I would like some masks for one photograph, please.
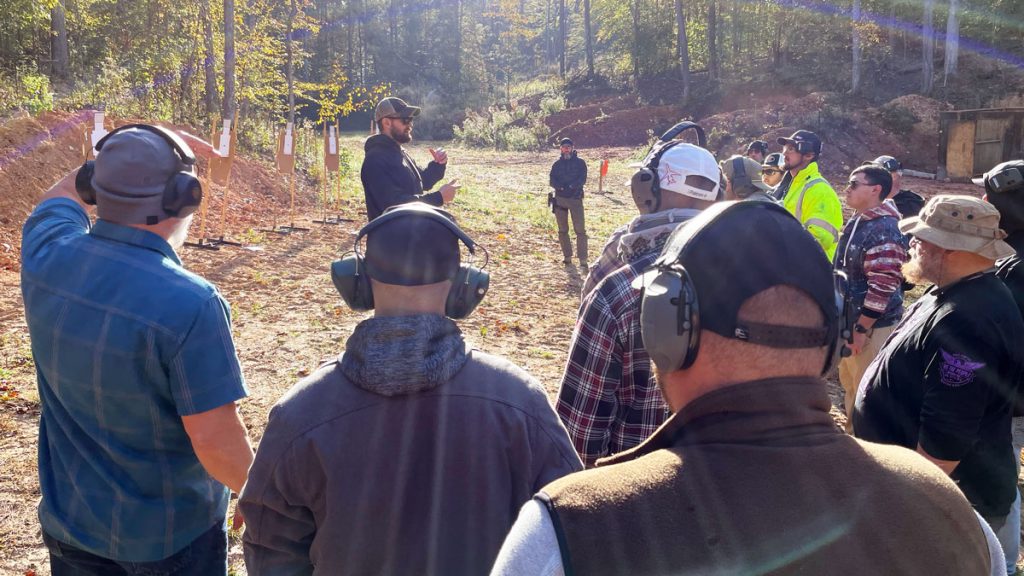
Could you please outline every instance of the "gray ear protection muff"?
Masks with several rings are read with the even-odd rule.
[[[333,283],[347,305],[358,312],[374,309],[374,302],[371,282],[358,247],[360,240],[375,229],[388,222],[402,217],[423,217],[442,224],[465,245],[471,255],[475,255],[477,246],[485,251],[485,263],[479,268],[463,263],[451,280],[452,284],[446,300],[446,316],[453,319],[460,319],[468,317],[485,296],[489,288],[489,273],[485,270],[488,260],[486,250],[462,231],[446,212],[430,206],[415,203],[390,208],[383,214],[366,225],[358,232],[353,245],[352,253],[331,264],[331,275]]]
[[[143,124],[129,124],[117,128],[106,135],[95,146],[97,152],[101,151],[105,143],[114,135],[125,130],[134,128],[148,131],[161,137],[172,147],[179,159],[188,169],[174,173],[166,182],[163,194],[162,207],[167,216],[183,218],[193,213],[201,203],[203,194],[201,183],[194,173],[196,158],[188,144],[176,133],[163,127]],[[83,202],[90,205],[96,205],[96,193],[91,184],[95,170],[95,160],[85,161],[77,173],[75,181],[76,189]]]
[[[648,154],[644,165],[639,168],[632,176],[630,184],[631,192],[636,206],[644,213],[652,213],[660,210],[661,197],[660,180],[658,173],[658,167],[661,157],[671,148],[682,141],[674,139],[685,130],[692,129],[696,132],[698,139],[698,146],[706,148],[707,141],[703,128],[693,122],[685,121],[677,124],[664,133]]]
[[[700,348],[701,312],[699,295],[690,275],[684,266],[673,258],[666,260],[663,255],[654,267],[642,276],[640,314],[641,333],[644,347],[659,371],[670,372],[690,367],[697,357]],[[829,346],[821,374],[828,375],[837,363],[851,337],[848,300],[845,274],[834,273],[835,298],[833,310],[825,311],[826,326],[821,328],[806,328],[747,323],[736,331],[735,338],[755,343],[762,343],[778,348],[804,348]],[[722,313],[717,310],[703,313]]]

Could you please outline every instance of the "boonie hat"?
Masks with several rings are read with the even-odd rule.
[[[759,190],[766,191],[771,188],[761,180],[760,173],[762,165],[750,158],[738,154],[720,162],[720,168],[730,183],[734,194],[739,197],[744,198]],[[738,172],[742,165],[742,175]]]
[[[905,234],[909,234],[947,250],[971,252],[993,260],[997,260],[1014,254],[1015,250],[1003,240],[1007,235],[999,226],[1000,215],[997,209],[989,203],[974,197],[958,195],[939,195],[930,199],[921,211],[919,216],[904,219],[899,222],[900,231]]]
[[[97,217],[120,224],[154,224],[172,217],[163,210],[164,192],[168,181],[176,172],[193,170],[185,165],[172,146],[157,134],[139,128],[129,128],[113,134],[106,140],[96,157],[91,185],[96,194]]]
[[[367,236],[364,260],[367,274],[373,279],[388,284],[407,286],[416,286],[436,283],[453,278],[459,270],[460,256],[458,237],[442,223],[423,217],[421,208],[429,208],[455,221],[446,211],[418,202],[414,202],[389,208],[378,219],[398,210],[409,214],[386,222],[373,229]]]
[[[815,133],[805,130],[798,130],[788,138],[781,137],[777,139],[777,144],[782,145],[790,144],[799,147],[800,143],[805,143],[809,145],[814,153],[820,154],[822,149],[822,143],[820,139]]]
[[[770,328],[758,334],[756,329],[740,325],[736,316],[746,300],[773,286],[786,285],[803,291],[820,307],[827,324],[820,332],[821,340],[806,347],[827,345],[838,318],[836,290],[831,264],[816,241],[791,214],[778,204],[762,202],[727,201],[714,204],[699,215],[673,231],[654,266],[683,265],[694,284],[700,308],[701,327],[725,337],[753,341],[771,347],[798,347],[782,345]],[[655,267],[631,285],[638,288],[646,284],[658,272]]]
[[[720,185],[720,174],[719,167],[713,156],[708,150],[689,143],[680,143],[674,145],[661,156],[657,170],[661,190],[675,193],[705,201],[714,201],[718,196]],[[709,189],[694,186],[686,182],[688,176],[700,176],[714,183]]]
[[[418,116],[421,110],[419,107],[412,106],[408,105],[405,101],[397,97],[386,97],[377,104],[375,114],[375,120],[379,122],[382,118],[412,118]]]

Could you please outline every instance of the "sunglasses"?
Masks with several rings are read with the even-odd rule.
[[[855,180],[848,180],[848,188],[853,189],[859,186],[874,186],[877,184],[871,184],[866,182],[862,182]]]
[[[766,168],[761,170],[761,174],[766,175],[771,175],[780,174],[783,172],[781,169],[773,168]]]
[[[415,120],[414,118],[410,117],[388,117],[388,118],[399,121],[406,125],[412,124]]]

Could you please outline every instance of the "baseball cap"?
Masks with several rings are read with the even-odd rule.
[[[901,171],[903,168],[901,162],[894,157],[889,155],[882,155],[865,164],[873,164],[881,167],[890,172]]]
[[[918,216],[900,220],[899,228],[902,233],[909,234],[947,250],[971,252],[993,260],[997,260],[1014,254],[1015,250],[1003,240],[1007,235],[1000,227],[1000,214],[996,207],[982,199],[961,195],[938,195],[928,201]]]
[[[683,226],[677,227],[670,236],[652,271],[644,273],[647,278],[660,267],[682,265],[695,286],[700,309],[700,326],[724,337],[745,340],[776,348],[808,348],[828,345],[838,323],[836,287],[831,264],[813,237],[805,232],[801,224],[779,204],[759,202],[728,201],[716,203]],[[787,285],[800,290],[817,303],[826,319],[826,326],[819,329],[798,329],[789,327],[740,325],[737,316],[743,303],[760,292],[778,285]]]
[[[720,171],[714,157],[708,150],[692,144],[682,142],[672,146],[661,156],[657,169],[661,190],[675,193],[705,201],[713,201],[717,198],[720,186]],[[707,188],[695,186],[693,181],[687,182],[689,176],[699,176],[709,181]]]
[[[1024,160],[1012,160],[997,165],[990,170],[984,173],[982,177],[971,179],[974,184],[985,187],[987,193],[1003,193],[1024,190]]]
[[[184,164],[172,146],[162,137],[147,130],[136,128],[128,128],[109,135],[96,157],[91,185],[96,194],[96,209],[99,218],[121,224],[154,224],[171,217],[163,208],[165,188],[169,179],[177,172],[194,170]]]
[[[776,140],[779,145],[790,144],[799,147],[798,145],[802,143],[806,143],[810,145],[812,150],[815,154],[820,154],[822,147],[822,143],[820,139],[815,133],[805,130],[797,130],[788,138],[781,137]]]
[[[421,110],[419,107],[412,106],[408,105],[405,101],[397,97],[386,97],[377,104],[375,114],[375,120],[379,122],[382,118],[410,118],[418,116]]]
[[[460,254],[457,236],[448,227],[424,214],[426,210],[437,212],[454,222],[454,218],[445,211],[417,201],[389,208],[377,218],[383,218],[394,212],[402,212],[402,217],[393,217],[375,227],[368,233],[364,260],[367,274],[373,279],[383,283],[404,286],[416,286],[436,283],[453,278],[459,270]]]
[[[764,184],[760,176],[761,165],[754,160],[745,156],[735,155],[720,163],[720,168],[730,183],[734,194],[738,197],[744,198],[759,190],[765,191],[770,189],[769,185]]]
[[[784,161],[782,153],[775,152],[777,153],[772,153],[766,156],[762,164],[762,167],[769,168],[781,168],[784,163]]]
[[[763,155],[768,153],[768,146],[767,142],[760,140],[753,140],[747,147],[747,151],[756,150],[760,151]]]
[[[573,141],[569,138],[562,138],[560,141],[560,146],[573,146]]]

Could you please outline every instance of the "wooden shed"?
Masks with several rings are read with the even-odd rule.
[[[998,108],[941,112],[939,122],[939,141],[937,177],[959,182],[984,173],[999,163],[1009,160],[1024,158],[1024,108]]]

